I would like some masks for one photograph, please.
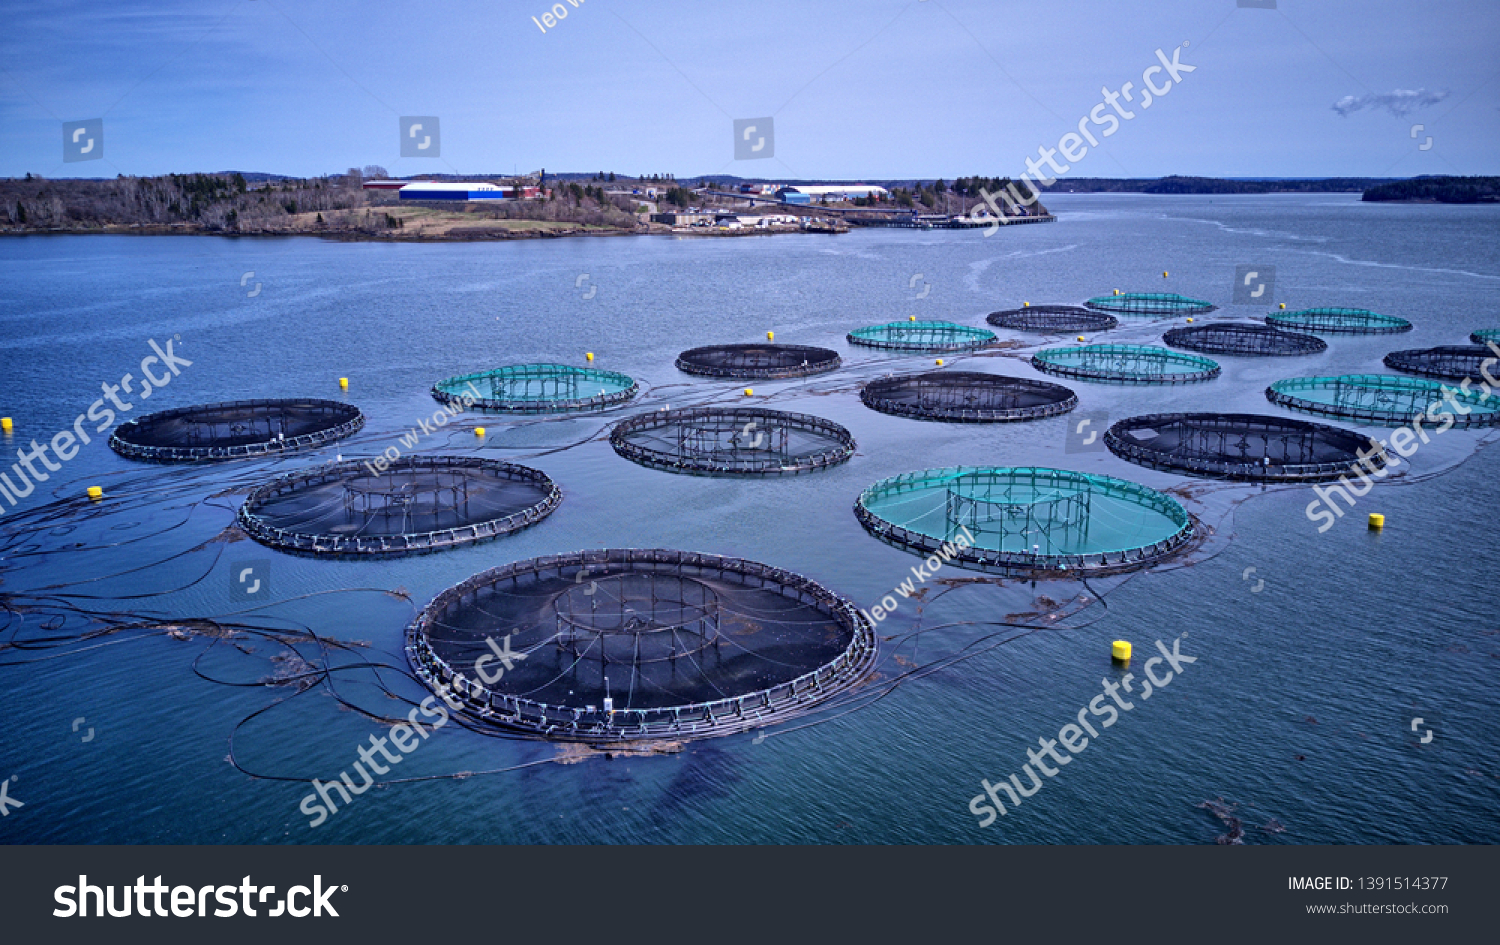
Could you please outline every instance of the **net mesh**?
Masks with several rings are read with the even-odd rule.
[[[1026,420],[1058,415],[1076,408],[1077,398],[1073,391],[1061,385],[1040,381],[974,372],[939,372],[881,378],[869,383],[861,390],[861,400],[873,409],[894,415],[922,419],[968,422]]]
[[[692,408],[641,414],[616,424],[609,442],[620,456],[653,468],[711,475],[771,475],[807,472],[844,462],[854,454],[855,444],[852,434],[842,426],[814,416],[755,408]]]
[[[1500,421],[1500,398],[1483,396],[1476,390],[1464,392],[1431,380],[1393,375],[1342,375],[1296,378],[1274,382],[1266,391],[1268,399],[1279,405],[1321,415],[1394,426],[1407,424],[1420,414],[1424,420],[1462,427],[1493,425]],[[1466,408],[1467,413],[1443,402],[1450,399]]]
[[[1181,315],[1200,314],[1213,311],[1217,307],[1208,302],[1172,293],[1123,293],[1091,298],[1085,303],[1088,308],[1117,314],[1132,315]]]
[[[172,409],[130,420],[115,430],[109,445],[124,456],[162,462],[234,459],[292,451],[313,447],[351,435],[360,429],[366,420],[357,408],[341,402],[311,399],[261,399],[226,402]]]
[[[678,355],[677,367],[686,373],[723,378],[770,379],[806,376],[832,371],[840,366],[841,359],[837,352],[826,348],[799,345],[738,344],[693,348]]]
[[[1430,377],[1459,380],[1470,378],[1476,381],[1482,381],[1481,368],[1486,360],[1493,359],[1495,355],[1489,348],[1481,344],[1462,346],[1441,346],[1424,349],[1410,349],[1391,352],[1382,359],[1387,367],[1413,374]]]
[[[1230,323],[1213,323],[1205,325],[1172,329],[1163,334],[1164,341],[1171,346],[1210,354],[1248,356],[1287,356],[1313,354],[1326,350],[1328,343],[1312,335],[1286,331],[1266,325],[1250,325]]]
[[[239,511],[239,524],[257,541],[286,550],[323,554],[390,554],[437,549],[508,534],[540,521],[561,502],[561,492],[543,472],[523,466],[476,457],[403,457],[381,469],[371,461],[349,461],[283,477],[254,490]]]
[[[993,326],[1017,330],[1041,332],[1068,332],[1109,330],[1119,326],[1118,318],[1103,312],[1096,312],[1080,306],[1052,305],[1040,305],[991,313],[985,320]]]
[[[1222,478],[1256,481],[1322,480],[1348,473],[1359,463],[1361,450],[1369,459],[1370,468],[1377,469],[1385,464],[1384,453],[1377,442],[1362,435],[1334,427],[1300,420],[1247,414],[1177,413],[1139,416],[1115,423],[1105,434],[1105,444],[1119,457],[1144,466]]]
[[[936,351],[972,349],[982,347],[996,340],[996,336],[987,330],[941,321],[907,321],[867,327],[850,332],[847,337],[850,343],[871,347],[907,351]]]
[[[433,397],[444,403],[458,403],[487,410],[525,414],[604,409],[626,401],[635,396],[639,388],[632,378],[620,373],[555,364],[525,364],[503,367],[491,371],[457,376],[440,381],[432,388]]]
[[[876,645],[872,626],[849,601],[800,575],[739,559],[664,550],[608,550],[531,559],[484,572],[436,597],[407,632],[409,657],[430,684],[451,686],[464,697],[467,709],[484,722],[556,738],[605,741],[721,734],[764,725],[809,709],[865,677],[873,663]],[[498,654],[513,654],[502,668]]]
[[[1474,344],[1487,345],[1492,343],[1500,345],[1500,328],[1494,329],[1483,329],[1474,331],[1469,338]]]
[[[1311,331],[1323,333],[1382,334],[1405,332],[1412,329],[1412,323],[1404,319],[1383,315],[1363,309],[1332,307],[1322,307],[1290,312],[1273,312],[1266,316],[1267,323],[1275,327]]]
[[[1136,384],[1166,384],[1205,381],[1217,377],[1221,371],[1220,365],[1210,359],[1181,353],[1158,347],[1114,344],[1106,344],[1046,349],[1033,356],[1031,362],[1038,370],[1052,374],[1089,380]]]
[[[908,473],[879,482],[864,490],[856,504],[856,514],[866,529],[883,540],[924,555],[935,554],[973,568],[1005,572],[1037,570],[1108,572],[1139,567],[1173,552],[1192,537],[1193,528],[1186,510],[1170,496],[1125,480],[1064,470],[1032,467],[952,467]],[[957,547],[963,539],[972,546]]]

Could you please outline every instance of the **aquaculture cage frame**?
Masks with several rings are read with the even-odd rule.
[[[237,512],[236,523],[256,541],[280,550],[318,555],[393,555],[434,551],[522,531],[550,515],[562,500],[560,488],[544,473],[530,467],[490,459],[441,455],[400,457],[380,471],[361,460],[342,461],[280,477],[253,490]],[[342,500],[347,509],[363,502],[365,514],[404,513],[417,491],[400,485],[404,473],[410,485],[420,474],[433,476],[434,501],[442,501],[442,491],[450,491],[455,508],[467,503],[469,482],[482,482],[484,477],[533,484],[544,497],[535,504],[503,516],[431,531],[376,535],[301,532],[276,526],[260,515],[265,503],[290,494],[340,482],[346,484]],[[350,489],[350,479],[369,478],[374,471],[375,488]]]
[[[881,480],[864,489],[854,504],[854,512],[863,527],[880,540],[926,557],[938,556],[978,570],[1008,574],[1055,571],[1088,576],[1134,570],[1152,564],[1176,552],[1196,536],[1192,518],[1179,502],[1162,492],[1129,481],[1102,475],[1042,467],[958,467],[920,470]],[[1045,504],[1047,511],[1061,510],[1061,528],[1078,530],[1081,510],[1082,530],[1087,531],[1091,499],[1099,495],[1126,500],[1167,517],[1178,528],[1171,534],[1147,545],[1080,554],[1004,551],[973,546],[960,549],[955,543],[958,527],[953,520],[956,512],[977,519],[970,506],[993,510],[994,517],[985,521],[1004,521],[1025,515],[1024,524],[1035,521],[1033,506],[1043,504],[1011,501],[1003,494],[997,498],[990,492],[994,487],[1023,485],[1039,493],[1039,483],[1055,490]],[[868,508],[871,500],[940,486],[947,488],[945,535],[938,537],[890,522]],[[963,478],[987,491],[985,495],[968,497],[970,503],[955,500],[951,484]]]
[[[1313,335],[1287,331],[1269,325],[1216,322],[1176,328],[1164,332],[1163,339],[1168,346],[1204,353],[1219,355],[1267,357],[1317,354],[1327,349],[1327,342]]]
[[[1222,370],[1219,364],[1211,359],[1182,353],[1159,347],[1121,344],[1096,344],[1044,349],[1029,359],[1036,369],[1045,373],[1080,379],[1130,384],[1168,384],[1191,383],[1211,380],[1219,376]],[[1193,369],[1170,373],[1144,373],[1139,368],[1150,365],[1161,367],[1175,365]],[[1076,356],[1082,363],[1076,365],[1062,363],[1061,359]]]
[[[457,403],[484,410],[517,414],[537,414],[603,410],[628,401],[638,393],[639,385],[634,379],[622,373],[558,364],[533,363],[506,366],[488,371],[451,377],[435,383],[430,393],[437,401],[447,404]],[[616,388],[583,397],[579,387],[582,382]],[[506,386],[521,385],[522,396],[501,396],[509,393]],[[532,396],[533,384],[541,396]]]
[[[1493,343],[1500,345],[1500,328],[1495,328],[1491,329],[1480,329],[1473,332],[1470,337],[1471,342],[1475,344],[1486,345]]]
[[[610,433],[610,444],[619,455],[641,465],[672,472],[717,476],[771,476],[809,472],[846,462],[857,448],[852,434],[843,426],[816,416],[754,407],[731,408],[699,407],[643,413],[618,422]],[[837,445],[815,453],[789,454],[791,433],[802,433],[831,438]],[[632,434],[667,430],[675,427],[677,454],[629,441]]]
[[[309,398],[283,398],[228,401],[168,409],[126,421],[113,431],[108,445],[121,455],[134,459],[163,463],[230,460],[272,455],[320,446],[350,436],[362,428],[366,420],[358,408],[343,402]],[[187,442],[184,446],[145,442],[154,432],[175,426]],[[297,418],[320,420],[318,427],[289,438],[285,436],[288,421]],[[255,442],[214,445],[213,441],[241,440],[263,423],[267,438]]]
[[[1277,405],[1319,415],[1389,426],[1404,426],[1421,413],[1424,420],[1446,422],[1453,416],[1451,426],[1464,427],[1490,426],[1500,423],[1500,400],[1486,404],[1478,390],[1465,392],[1428,379],[1397,375],[1341,375],[1292,378],[1275,382],[1266,389],[1267,398]],[[1333,390],[1333,404],[1298,395],[1304,391]],[[1450,397],[1466,406],[1469,413],[1448,409],[1442,402]]]
[[[880,412],[914,419],[956,422],[996,422],[1033,420],[1062,414],[1074,409],[1079,404],[1076,394],[1065,386],[1044,381],[977,372],[935,371],[917,374],[899,375],[869,381],[861,390],[860,399],[867,406]],[[900,393],[915,394],[915,402],[899,398]]]
[[[1333,426],[1295,419],[1250,414],[1164,413],[1131,417],[1113,424],[1105,434],[1105,444],[1115,455],[1133,463],[1151,468],[1224,479],[1262,482],[1327,480],[1359,471],[1361,450],[1367,454],[1370,471],[1386,465],[1385,451],[1374,439]],[[1165,433],[1173,441],[1170,451],[1154,444]],[[1225,460],[1237,449],[1244,462]],[[1329,461],[1335,453],[1343,454],[1337,461]]]
[[[803,715],[861,683],[874,668],[878,645],[873,624],[850,600],[801,574],[743,559],[667,549],[605,549],[544,556],[508,564],[479,573],[437,595],[407,628],[405,650],[411,666],[428,686],[460,700],[467,718],[501,731],[544,739],[599,744],[721,736],[759,728]],[[588,601],[598,597],[585,582],[614,571],[627,575],[658,574],[702,586],[713,580],[749,589],[772,591],[825,616],[851,635],[848,644],[837,657],[809,671],[764,687],[710,701],[653,708],[579,707],[543,702],[487,688],[483,675],[475,681],[443,660],[434,650],[428,636],[452,608],[461,607],[467,598],[477,602],[487,589],[505,583],[513,591],[525,581],[560,580],[574,587],[553,598],[569,597],[570,615],[558,611],[558,636],[542,641],[578,654],[578,628],[587,635],[589,619],[570,612],[581,593]],[[668,593],[666,604],[690,611],[695,620],[709,617],[710,601],[672,601]],[[616,679],[615,692],[632,685],[640,665],[630,662],[630,682]],[[701,652],[719,640],[716,626],[712,635],[700,632]],[[651,611],[656,611],[657,595],[653,584]],[[636,627],[609,630],[624,636]],[[606,643],[600,642],[600,657],[607,660]],[[604,665],[622,665],[619,659]],[[606,631],[596,630],[601,641]]]
[[[1423,349],[1408,349],[1391,352],[1384,356],[1383,362],[1387,367],[1411,374],[1435,378],[1458,380],[1473,378],[1476,382],[1481,379],[1480,370],[1484,361],[1495,357],[1489,348],[1481,344],[1470,345],[1440,346]]]
[[[1083,306],[1063,305],[1039,305],[994,312],[986,316],[986,321],[993,326],[1021,331],[1069,333],[1083,331],[1103,331],[1118,327],[1120,321],[1111,314],[1091,310]]]
[[[1117,295],[1101,296],[1090,298],[1084,303],[1088,308],[1112,313],[1136,316],[1181,315],[1196,315],[1214,311],[1218,307],[1209,302],[1172,293],[1123,293]]]
[[[685,373],[727,379],[778,379],[811,376],[835,370],[842,365],[841,356],[832,349],[802,345],[752,343],[703,346],[685,350],[677,356],[676,367]]]
[[[1336,307],[1318,307],[1287,312],[1279,311],[1268,313],[1265,320],[1273,327],[1324,333],[1365,334],[1393,334],[1412,330],[1413,324],[1408,320],[1363,309]]]
[[[982,348],[998,340],[996,335],[988,330],[942,321],[905,321],[865,327],[850,332],[846,339],[852,344],[890,350],[917,352],[930,352],[972,350]]]

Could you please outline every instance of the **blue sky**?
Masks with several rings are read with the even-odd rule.
[[[1500,173],[1500,5],[1490,0],[1277,0],[1277,9],[1238,8],[1236,0],[1012,3],[989,0],[846,0],[709,3],[672,0],[583,0],[544,34],[532,20],[550,9],[545,0],[411,3],[292,0],[68,0],[33,6],[5,0],[0,49],[0,175],[66,177],[239,169],[310,175],[377,163],[397,174],[600,170],[840,179],[1019,174],[1041,146],[1054,147],[1111,90],[1140,79],[1160,48],[1196,70],[1073,164],[1070,176],[1393,176]],[[104,160],[63,163],[61,123],[104,117]],[[434,115],[441,120],[441,157],[400,157],[398,120],[407,115]],[[733,120],[774,117],[774,158],[734,160]]]

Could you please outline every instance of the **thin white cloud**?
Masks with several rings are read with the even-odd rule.
[[[1330,107],[1344,117],[1348,117],[1351,113],[1368,108],[1384,108],[1397,118],[1403,118],[1416,109],[1435,104],[1445,99],[1449,94],[1448,90],[1430,91],[1425,89],[1411,90],[1398,89],[1389,93],[1379,94],[1370,93],[1357,97],[1349,94],[1336,102]]]

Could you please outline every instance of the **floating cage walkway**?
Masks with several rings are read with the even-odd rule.
[[[453,377],[438,382],[432,389],[432,397],[445,404],[462,403],[485,410],[522,414],[601,410],[626,402],[638,393],[638,383],[629,376],[614,372],[556,364],[524,364],[504,367],[490,371]]]
[[[809,472],[845,462],[854,454],[856,444],[851,433],[841,425],[810,415],[757,408],[716,408],[708,407],[658,411],[638,415],[619,422],[611,432],[610,443],[618,454],[642,465],[674,472],[713,475],[766,476]]]
[[[1326,350],[1328,344],[1316,336],[1288,331],[1265,325],[1252,325],[1223,322],[1172,329],[1163,335],[1165,343],[1175,348],[1181,348],[1208,354],[1239,356],[1289,356],[1314,354]]]
[[[1215,310],[1216,306],[1208,302],[1172,293],[1123,293],[1114,295],[1090,298],[1085,304],[1088,308],[1111,313],[1138,316],[1171,315],[1193,315],[1207,313]]]
[[[1031,358],[1032,366],[1046,373],[1079,379],[1130,384],[1173,384],[1206,381],[1218,377],[1221,372],[1221,366],[1211,359],[1175,352],[1161,347],[1117,344],[1094,345],[1044,349]]]
[[[1058,469],[1027,467],[949,467],[908,473],[877,482],[862,492],[853,509],[862,526],[881,540],[932,559],[952,560],[965,567],[1008,574],[1048,571],[1090,574],[1119,572],[1142,567],[1170,555],[1192,539],[1194,530],[1190,516],[1180,504],[1165,494],[1125,480]]]
[[[997,340],[997,335],[986,330],[943,321],[906,321],[857,329],[849,333],[847,338],[850,343],[870,347],[901,351],[930,352],[977,349],[983,347]]]
[[[1486,345],[1493,343],[1500,345],[1500,328],[1493,329],[1483,329],[1474,331],[1469,338],[1475,344]]]
[[[1042,381],[975,372],[939,371],[878,379],[865,385],[859,396],[865,405],[880,412],[908,418],[957,422],[990,422],[1031,420],[1058,415],[1073,410],[1078,402],[1076,394],[1065,386]]]
[[[487,459],[445,456],[402,457],[380,469],[367,461],[347,461],[281,477],[254,490],[238,512],[237,522],[254,540],[281,550],[323,555],[371,555],[427,552],[506,535],[527,528],[549,515],[563,499],[560,490],[546,474],[528,467]]]
[[[990,313],[985,320],[993,326],[1023,331],[1069,333],[1084,331],[1100,331],[1112,329],[1118,326],[1118,319],[1108,313],[1092,311],[1082,306],[1058,305],[1040,305]]]
[[[1367,457],[1370,471],[1385,466],[1386,457],[1378,442],[1366,436],[1332,426],[1293,419],[1248,414],[1172,413],[1138,416],[1115,423],[1105,434],[1105,444],[1115,455],[1142,466],[1223,479],[1266,482],[1327,480],[1359,471],[1362,453]]]
[[[1321,307],[1289,312],[1272,312],[1266,316],[1267,323],[1273,327],[1309,331],[1320,333],[1374,334],[1391,334],[1412,330],[1413,324],[1407,320],[1362,309],[1331,307]]]
[[[678,356],[676,363],[678,369],[690,374],[721,378],[748,379],[777,379],[810,376],[835,370],[842,364],[839,354],[831,349],[800,345],[758,344],[730,344],[689,349]]]
[[[490,569],[440,593],[406,631],[407,658],[426,684],[461,701],[465,715],[482,725],[541,738],[599,744],[726,735],[774,724],[802,715],[860,683],[873,669],[878,647],[872,623],[849,600],[799,574],[743,559],[662,549],[612,549],[539,557]],[[494,652],[520,654],[501,669]]]
[[[1481,381],[1481,367],[1486,360],[1495,359],[1495,354],[1483,344],[1465,346],[1441,346],[1424,349],[1410,349],[1391,352],[1384,357],[1383,362],[1387,367],[1412,374],[1436,378],[1460,380],[1466,377]]]
[[[115,451],[130,458],[158,462],[222,461],[271,455],[317,447],[351,435],[363,427],[365,419],[357,408],[342,402],[313,399],[252,399],[170,409],[133,419],[116,428],[108,443]]]
[[[1393,375],[1343,375],[1295,378],[1274,382],[1266,391],[1267,398],[1278,405],[1320,415],[1391,426],[1404,426],[1420,414],[1425,420],[1438,421],[1460,427],[1489,426],[1500,422],[1500,397],[1483,398],[1480,391],[1464,392],[1431,380]],[[1469,412],[1455,410],[1443,402],[1450,397]]]

